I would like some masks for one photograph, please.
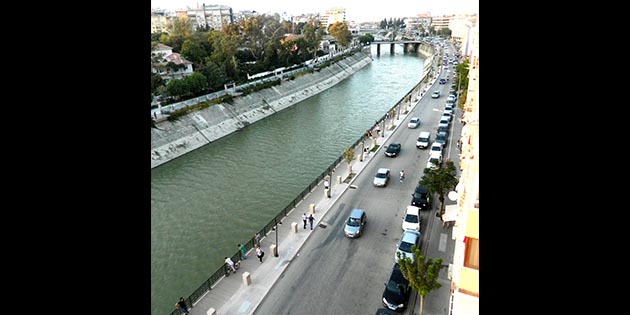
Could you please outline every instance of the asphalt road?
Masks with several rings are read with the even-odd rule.
[[[443,85],[435,84],[426,94],[438,88],[442,95],[437,100],[424,96],[407,117],[395,123],[401,125],[386,143],[397,142],[402,144],[400,156],[392,158],[384,156],[384,148],[370,155],[371,161],[353,183],[358,189],[348,189],[323,219],[303,246],[299,254],[290,264],[253,314],[272,314],[373,314],[382,304],[382,294],[394,264],[396,247],[402,233],[401,223],[405,208],[410,204],[411,195],[422,174],[428,158],[428,150],[415,148],[416,139],[420,131],[430,131],[432,142],[435,138],[439,118],[444,107],[452,80]],[[343,233],[344,222],[353,208],[366,209],[367,223],[363,235],[357,239],[348,239]],[[382,167],[391,168],[390,183],[385,187],[373,187],[372,181],[377,169]],[[456,155],[452,126],[462,113],[458,108],[454,113],[449,141],[443,153],[443,159]],[[433,210],[421,212],[421,231],[423,235],[428,232],[427,218],[436,214]],[[421,118],[421,125],[415,129],[407,129],[407,123],[413,115]],[[401,169],[405,169],[406,181],[399,183],[398,174]],[[424,248],[423,237],[419,248]],[[408,308],[403,314],[412,314]],[[447,77],[444,70],[440,77]],[[436,199],[433,204],[434,210],[437,206]],[[452,70],[448,76],[452,78]],[[410,300],[414,298],[414,291]]]

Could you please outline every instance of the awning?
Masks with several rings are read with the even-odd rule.
[[[455,205],[446,205],[445,208],[445,212],[442,217],[442,220],[445,222],[452,221],[456,221],[458,214],[459,210],[457,204],[453,204]]]

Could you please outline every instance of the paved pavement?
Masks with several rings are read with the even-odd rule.
[[[257,258],[253,249],[247,253],[248,258],[241,261],[241,266],[237,273],[222,279],[208,292],[194,304],[189,315],[207,315],[212,314],[211,309],[215,310],[215,315],[240,315],[253,313],[312,232],[316,234],[317,230],[303,229],[302,214],[310,212],[310,205],[315,204],[315,218],[314,226],[318,224],[341,195],[352,186],[352,182],[371,160],[382,149],[382,145],[397,130],[386,130],[384,136],[376,139],[378,150],[370,153],[370,158],[360,161],[356,158],[352,163],[352,172],[357,174],[347,183],[343,182],[348,175],[347,164],[343,160],[337,167],[333,176],[330,199],[326,197],[322,181],[315,189],[284,218],[278,237],[278,257],[273,256],[270,246],[277,243],[275,232],[271,232],[260,241],[265,254],[262,264]],[[451,236],[452,228],[442,228],[440,219],[431,214],[432,227],[431,232],[424,235],[423,245],[430,243],[430,247],[421,249],[429,258],[443,258],[443,266],[452,263],[453,257],[454,242]],[[446,277],[448,268],[444,268],[439,281],[443,286],[439,289],[435,290],[425,297],[424,315],[444,315],[448,314],[450,295],[450,279]],[[405,314],[418,314],[419,297],[414,293]],[[252,284],[246,285],[243,278],[244,273],[249,273]],[[291,222],[296,222],[298,226],[298,233],[291,232]],[[399,119],[404,120],[408,114],[401,114]],[[453,119],[453,124],[459,123],[459,119]],[[414,107],[418,105],[419,100],[410,106]],[[341,183],[338,182],[338,176],[341,176]],[[397,124],[396,129],[403,124]],[[425,92],[423,97],[428,97]]]

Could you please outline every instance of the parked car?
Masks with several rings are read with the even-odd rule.
[[[386,168],[379,168],[376,173],[373,180],[373,185],[377,187],[383,187],[387,186],[388,183],[390,178],[390,169]]]
[[[449,122],[452,121],[452,115],[449,113],[443,112],[443,113],[440,119],[443,120],[445,118],[449,120]]]
[[[356,238],[361,236],[367,221],[366,212],[361,209],[353,209],[346,222],[344,229],[344,233],[347,237],[352,238]]]
[[[401,149],[401,144],[399,143],[390,143],[385,151],[385,153],[384,154],[389,157],[395,157],[400,153]]]
[[[415,258],[411,248],[414,244],[417,248],[418,247],[421,234],[419,231],[408,229],[403,232],[397,247],[397,250],[394,258],[397,263],[399,254],[402,259],[407,257],[411,258],[412,262],[416,259]]]
[[[443,146],[441,144],[434,141],[431,146],[429,152],[430,154],[434,152],[442,152]]]
[[[438,143],[442,145],[442,147],[445,147],[447,143],[448,139],[448,132],[444,131],[442,131],[437,133],[436,137],[434,142]]]
[[[431,95],[432,98],[439,98],[441,94],[440,95],[440,91],[433,91]]]
[[[382,302],[388,309],[399,312],[405,309],[408,303],[408,302],[412,288],[410,287],[409,282],[403,275],[397,262],[393,267],[393,268],[387,283],[385,283],[385,288],[382,297]]]
[[[420,229],[420,221],[421,221],[419,213],[420,209],[419,207],[411,205],[409,205],[406,209],[404,217],[403,215],[402,226],[402,230],[410,229],[419,231]]]
[[[453,115],[454,111],[454,107],[451,105],[446,105],[443,112],[448,114]]]
[[[420,118],[418,117],[412,117],[409,122],[408,124],[408,128],[413,128],[411,129],[417,128],[420,124]]]
[[[437,152],[437,151],[431,153],[427,161],[426,168],[435,169],[439,168],[441,166],[442,162],[442,156],[441,152]]]
[[[422,184],[418,184],[415,189],[413,194],[411,194],[412,198],[411,200],[411,204],[412,206],[416,206],[421,210],[429,210],[431,206],[429,190],[424,186]]]
[[[438,124],[438,127],[444,127],[448,128],[450,123],[450,122],[449,118],[441,116],[440,120]]]

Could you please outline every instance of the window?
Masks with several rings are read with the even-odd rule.
[[[478,270],[479,268],[479,239],[477,239],[466,237],[466,245],[464,261],[464,266],[470,268]]]

